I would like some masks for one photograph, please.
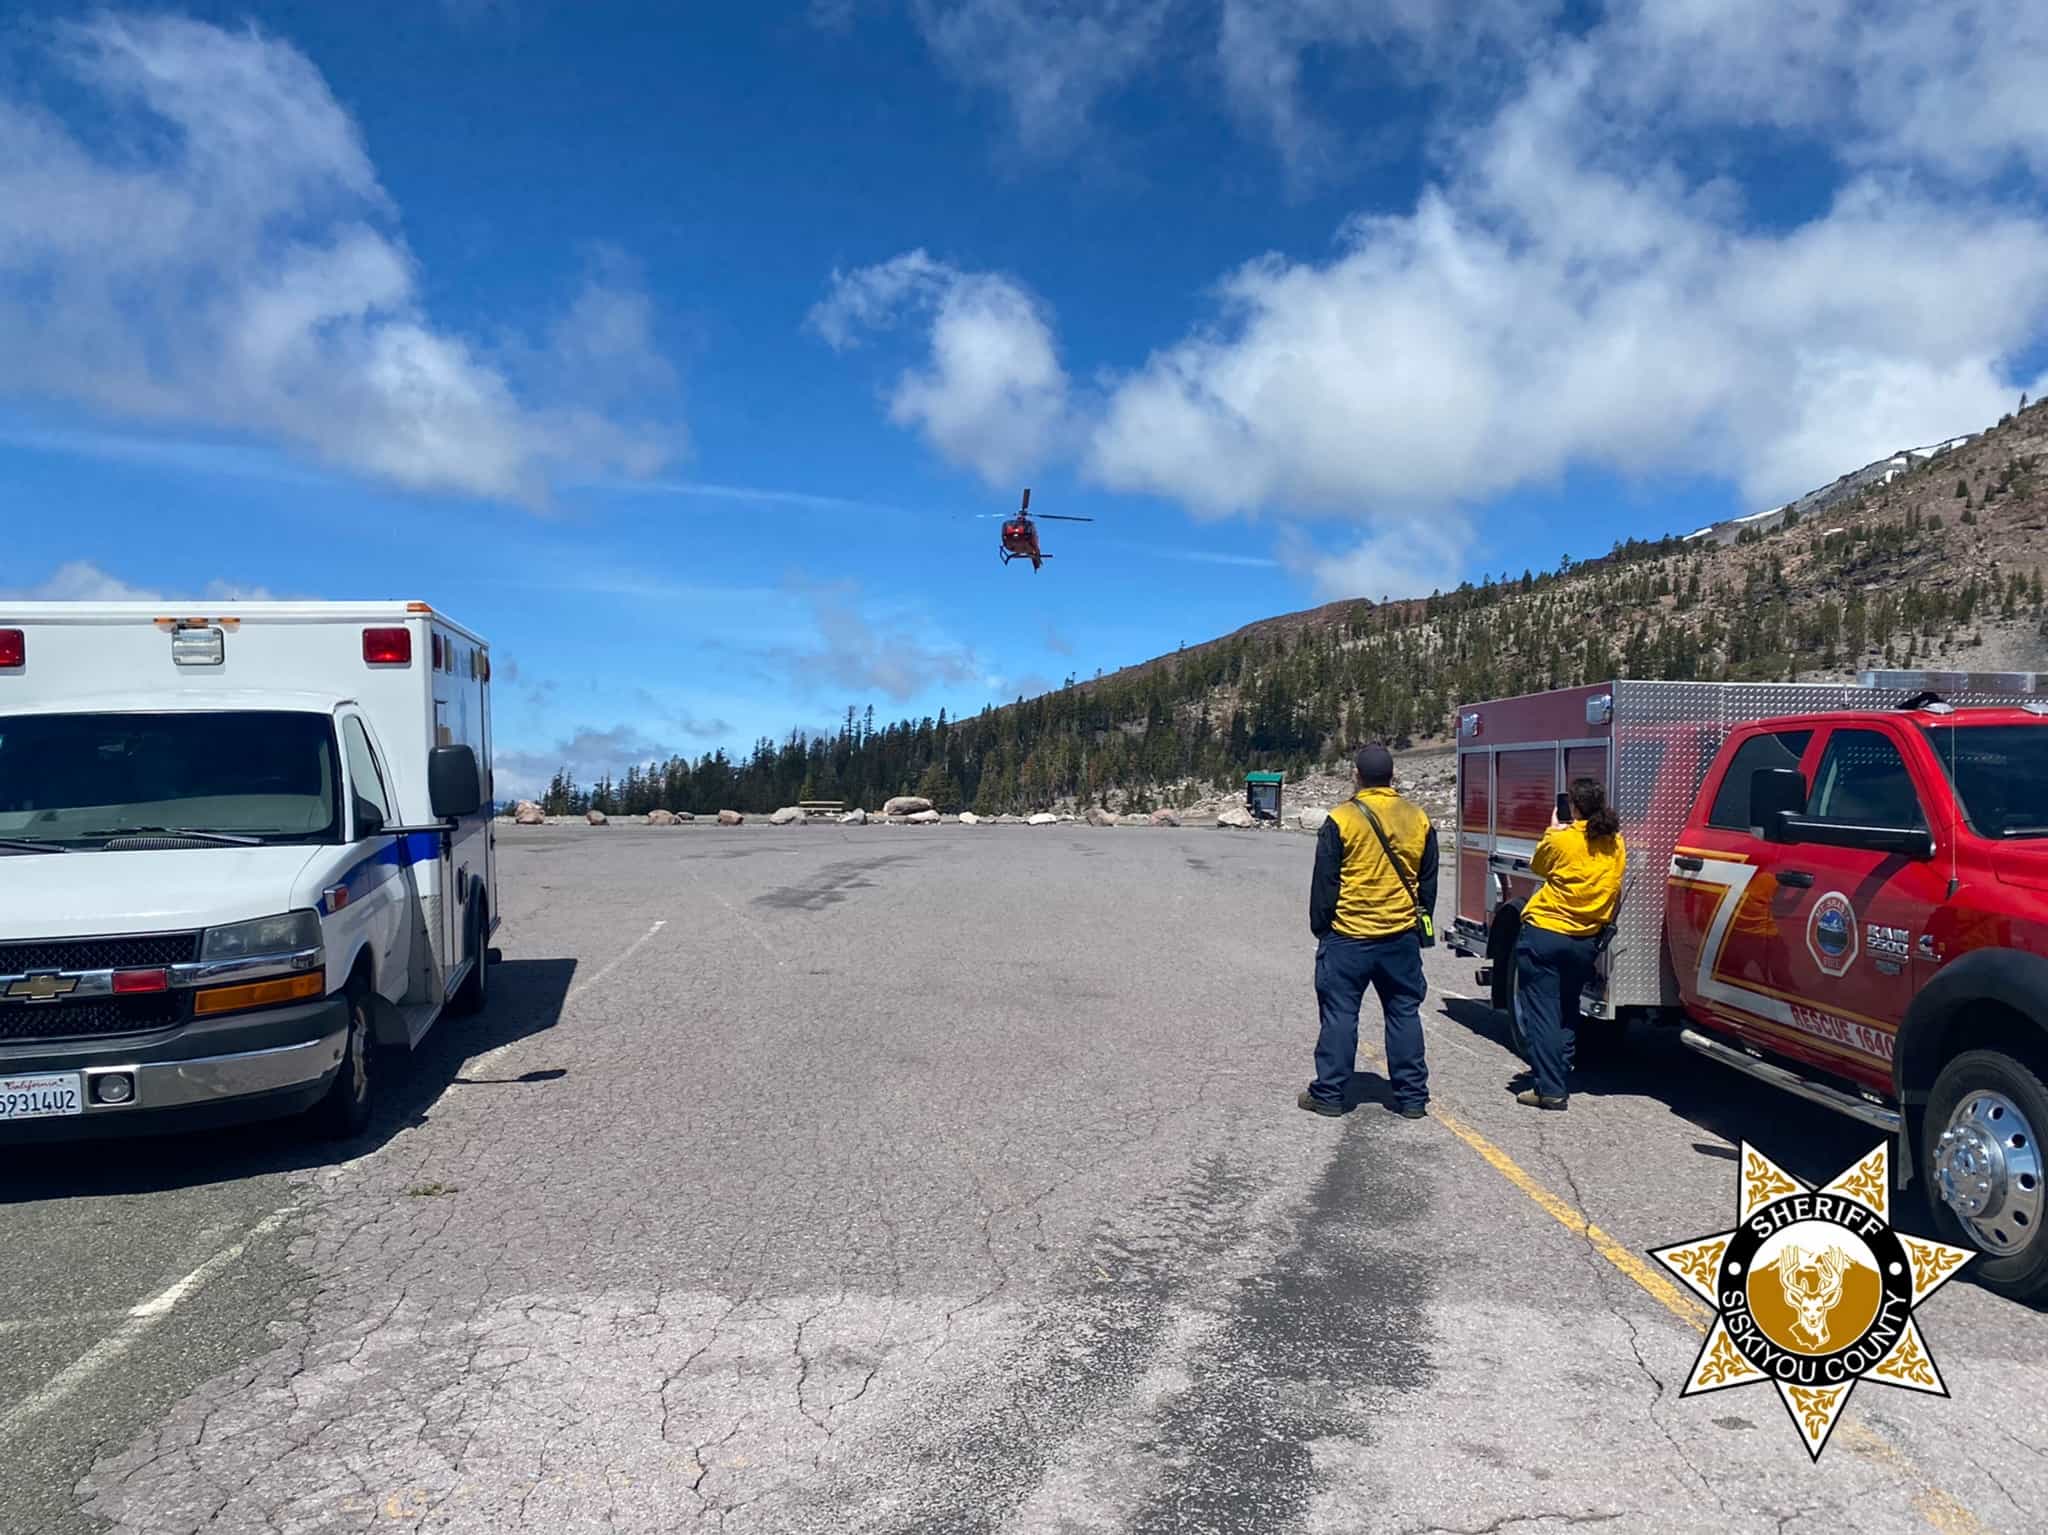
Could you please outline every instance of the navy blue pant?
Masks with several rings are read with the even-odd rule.
[[[1320,1032],[1315,1054],[1317,1074],[1309,1093],[1324,1104],[1343,1106],[1355,1068],[1361,1003],[1368,985],[1377,991],[1384,1019],[1386,1056],[1395,1107],[1423,1107],[1429,1099],[1420,1009],[1426,993],[1419,938],[1412,932],[1387,939],[1363,940],[1332,933],[1319,940],[1314,970],[1320,1013]]]
[[[1526,924],[1520,928],[1515,952],[1516,980],[1513,1003],[1538,1093],[1550,1097],[1566,1097],[1574,1058],[1581,992],[1596,973],[1596,940],[1571,937]]]

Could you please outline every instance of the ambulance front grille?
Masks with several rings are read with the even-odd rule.
[[[177,1026],[183,1019],[183,998],[174,992],[130,997],[99,998],[83,1001],[0,1006],[0,1044],[33,1041],[61,1041],[153,1032]]]
[[[195,931],[110,937],[76,938],[0,942],[0,975],[15,975],[48,970],[72,972],[138,968],[156,968],[193,962],[198,958],[201,934]]]

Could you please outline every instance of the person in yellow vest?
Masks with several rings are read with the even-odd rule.
[[[1566,824],[1553,815],[1551,828],[1540,841],[1529,867],[1544,883],[1525,905],[1515,951],[1516,979],[1513,1003],[1525,1042],[1534,1086],[1518,1095],[1518,1103],[1547,1110],[1566,1109],[1582,988],[1594,977],[1600,937],[1617,915],[1627,856],[1617,817],[1598,782],[1584,777],[1573,782],[1568,797],[1576,819]]]
[[[1438,874],[1438,837],[1427,813],[1393,789],[1394,758],[1386,746],[1373,744],[1356,753],[1356,794],[1331,812],[1320,833],[1310,894],[1310,928],[1318,942],[1314,974],[1320,1014],[1315,1080],[1296,1100],[1301,1109],[1333,1117],[1347,1112],[1356,1059],[1360,1007],[1368,986],[1376,990],[1383,1014],[1392,1110],[1410,1119],[1423,1118],[1428,1100],[1428,1080],[1420,1008],[1427,994],[1420,949],[1432,943]]]

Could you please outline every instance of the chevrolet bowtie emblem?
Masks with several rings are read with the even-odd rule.
[[[78,984],[78,977],[44,972],[13,981],[8,987],[6,994],[9,998],[34,1002],[50,1001],[73,992]]]

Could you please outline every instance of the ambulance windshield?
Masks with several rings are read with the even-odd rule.
[[[2007,839],[2048,837],[2048,725],[1929,726],[1925,731],[1945,770],[1949,772],[1964,813],[1973,829],[1982,836]]]
[[[216,844],[335,841],[340,835],[338,775],[332,722],[322,715],[279,711],[180,713],[64,713],[0,716],[0,837],[86,848],[145,828],[211,833]]]

